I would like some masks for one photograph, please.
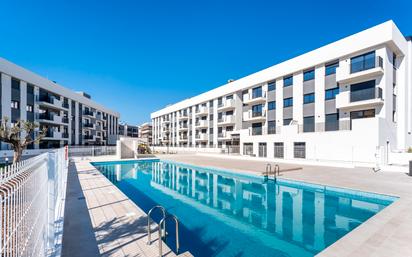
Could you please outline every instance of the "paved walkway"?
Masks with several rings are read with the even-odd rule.
[[[354,256],[365,257],[363,256],[401,257],[412,256],[412,178],[401,172],[374,172],[369,168],[343,168],[286,164],[279,164],[281,170],[286,170],[292,168],[301,167],[302,169],[281,172],[281,177],[295,180],[365,191],[397,196],[401,197],[397,201],[367,221],[323,251],[317,256]],[[195,165],[206,167],[214,167],[228,169],[240,172],[248,172],[261,173],[265,170],[266,162],[225,158],[209,156],[191,155],[159,155],[159,158]]]
[[[152,229],[156,232],[151,235],[153,243],[147,246],[147,232],[146,228],[147,224],[146,214],[130,200],[106,178],[90,164],[87,160],[72,163],[69,167],[69,176],[63,240],[63,248],[62,253],[63,257],[88,257],[103,256],[130,257],[134,256],[145,257],[150,257],[159,256],[156,224],[152,224]],[[173,257],[177,256],[163,243],[164,256]],[[184,253],[179,255],[189,257],[190,253]]]

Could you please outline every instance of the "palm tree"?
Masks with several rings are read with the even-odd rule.
[[[19,162],[21,159],[23,150],[26,149],[29,144],[34,143],[38,143],[45,135],[47,129],[45,128],[38,133],[37,137],[32,137],[32,133],[33,135],[35,130],[39,126],[33,122],[27,121],[23,121],[19,120],[11,126],[8,122],[9,118],[5,117],[1,120],[0,129],[0,141],[5,143],[10,144],[14,152],[13,163]],[[25,138],[21,138],[23,134]]]

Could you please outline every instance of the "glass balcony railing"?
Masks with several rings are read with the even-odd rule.
[[[40,114],[39,115],[39,119],[48,120],[52,120],[50,121],[54,120],[54,115],[50,113],[42,113]]]
[[[371,87],[373,88],[369,88],[360,90],[352,91],[350,94],[350,102],[354,102],[367,100],[374,99],[382,99],[382,89],[379,87]]]
[[[262,135],[262,133],[263,131],[261,127],[257,128],[252,128],[252,135]]]
[[[93,112],[89,110],[84,110],[83,115],[94,116],[94,112]]]
[[[383,68],[383,61],[382,57],[378,56],[373,56],[373,57],[361,59],[362,60],[351,60],[350,68],[350,72],[353,73],[375,68],[375,67],[379,67]]]
[[[263,112],[261,111],[259,112],[252,112],[252,117],[259,117],[263,116]]]

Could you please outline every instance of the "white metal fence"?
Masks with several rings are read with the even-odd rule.
[[[0,170],[0,256],[4,257],[59,256],[61,252],[61,240],[63,228],[64,207],[68,167],[67,148],[62,148],[48,152],[1,169]]]
[[[69,147],[69,156],[72,157],[93,156],[111,155],[115,155],[116,153],[116,146],[85,146],[79,147],[81,146],[77,146],[73,147]]]

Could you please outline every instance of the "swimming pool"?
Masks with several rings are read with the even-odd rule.
[[[146,213],[155,205],[163,205],[167,212],[177,216],[180,222],[180,252],[189,251],[196,257],[223,256],[263,257],[270,256],[314,256],[396,200],[394,197],[306,183],[283,179],[264,181],[262,177],[172,162],[155,160],[100,162],[91,163],[111,181]],[[170,234],[167,239],[168,246],[174,250],[175,238],[173,224],[168,222],[167,230]],[[154,220],[159,222],[160,216],[154,215]]]

